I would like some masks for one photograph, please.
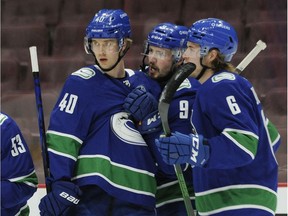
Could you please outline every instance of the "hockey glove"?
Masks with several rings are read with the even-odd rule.
[[[65,213],[72,205],[76,205],[79,201],[79,197],[80,197],[82,193],[79,187],[73,183],[72,182],[62,181],[58,181],[52,184],[52,191],[45,196],[40,200],[39,208],[41,216],[56,216],[65,214]]]
[[[141,86],[137,86],[133,91],[129,93],[124,102],[124,110],[131,114],[136,121],[140,121],[144,119],[147,115],[154,111],[158,109],[158,103],[152,94],[146,91],[145,87]]]
[[[162,126],[160,116],[158,110],[155,111],[145,117],[138,126],[138,128],[137,128],[141,135],[142,134],[149,134],[154,132],[161,131],[162,130]]]
[[[197,166],[202,166],[206,163],[209,158],[209,146],[203,144],[203,135],[195,135],[191,134],[187,135],[177,132],[172,134],[170,137],[161,137],[155,140],[156,146],[157,144],[158,149],[161,154],[164,161],[165,162],[170,165],[175,164],[181,164],[188,163],[192,165],[192,167]]]

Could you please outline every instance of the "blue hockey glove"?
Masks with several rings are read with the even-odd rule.
[[[164,161],[165,162],[170,165],[175,164],[179,164],[188,163],[192,165],[192,167],[197,166],[202,166],[206,163],[209,158],[209,146],[203,144],[203,135],[195,135],[191,134],[187,135],[177,132],[172,134],[170,137],[161,137],[155,140],[158,149],[161,154]]]
[[[162,129],[162,125],[160,116],[158,110],[155,111],[145,117],[140,123],[137,128],[141,135],[142,134],[149,134],[154,132],[161,131]]]
[[[62,181],[58,181],[52,184],[52,191],[42,198],[39,205],[40,213],[41,216],[56,216],[64,214],[72,205],[76,205],[79,201],[79,197],[80,197],[82,193],[79,187],[73,183],[72,182]]]
[[[146,91],[145,87],[141,86],[137,86],[133,91],[129,93],[124,102],[124,110],[131,114],[136,121],[140,121],[144,119],[147,115],[154,111],[158,109],[158,103],[152,94]]]

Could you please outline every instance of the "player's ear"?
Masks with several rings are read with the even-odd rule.
[[[216,49],[212,49],[212,51],[211,49],[207,55],[207,60],[209,60],[209,62],[212,62],[217,58],[218,54],[218,50]]]
[[[125,38],[124,41],[123,45],[121,49],[121,53],[124,53],[128,51],[128,48],[129,50],[132,44],[132,40],[128,38]]]

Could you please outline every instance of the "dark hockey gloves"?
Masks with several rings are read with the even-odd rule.
[[[40,213],[41,216],[52,216],[65,215],[65,212],[73,205],[74,205],[78,204],[79,200],[80,197],[82,193],[79,187],[71,182],[63,181],[58,181],[52,184],[52,191],[42,198],[39,205]]]
[[[152,113],[147,115],[141,122],[138,126],[137,128],[141,135],[142,134],[147,134],[159,131],[163,130],[162,129],[162,124],[159,112],[157,110],[153,112]]]
[[[154,111],[158,109],[158,103],[152,94],[146,91],[145,87],[141,86],[137,86],[133,91],[129,93],[124,102],[124,107],[125,111],[131,114],[136,121],[140,121],[144,119],[146,116]]]
[[[192,167],[197,166],[202,166],[206,163],[209,158],[209,146],[203,144],[203,136],[199,135],[195,135],[191,134],[187,135],[177,132],[176,133],[172,133],[172,135],[168,137],[161,137],[155,140],[157,147],[163,158],[164,162],[171,165],[175,164],[179,164],[188,163],[192,165]]]

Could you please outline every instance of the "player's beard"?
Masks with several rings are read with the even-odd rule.
[[[162,77],[163,76],[158,76],[160,75],[160,71],[159,68],[152,63],[150,63],[149,66],[149,75],[152,79],[156,80],[161,86],[167,85],[166,84],[170,78],[171,78],[173,74],[172,70],[172,66],[169,72],[166,76]]]

